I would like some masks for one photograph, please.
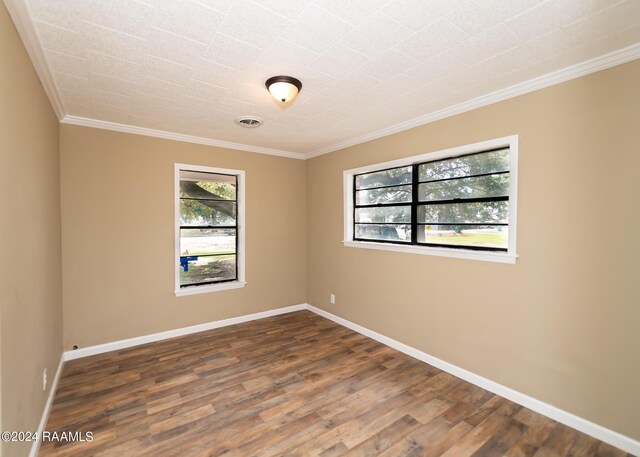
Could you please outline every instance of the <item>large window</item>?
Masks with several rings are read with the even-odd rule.
[[[515,227],[517,160],[517,136],[492,141],[362,168],[345,172],[345,245],[351,246],[508,262],[515,261]]]
[[[244,275],[243,260],[244,256],[243,203],[244,173],[238,170],[218,169],[176,164],[176,295],[186,294],[232,288],[244,286]]]

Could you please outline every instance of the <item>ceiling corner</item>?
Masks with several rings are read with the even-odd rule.
[[[70,115],[65,115],[59,122],[66,124],[112,131],[164,139],[183,142],[236,150],[301,160],[306,158],[305,154],[295,152],[252,145],[231,142],[161,130],[151,129],[149,128],[94,119]]]
[[[65,116],[65,112],[61,97],[56,86],[45,57],[43,49],[30,17],[26,2],[22,0],[3,0],[7,9],[30,58],[47,96],[57,117],[61,121]]]

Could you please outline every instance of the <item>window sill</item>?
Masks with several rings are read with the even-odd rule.
[[[344,246],[350,247],[399,252],[455,258],[511,264],[516,264],[517,255],[508,253],[484,251],[460,250],[456,249],[409,245],[402,245],[386,243],[355,241],[343,241]]]
[[[174,291],[174,292],[177,297],[184,296],[213,292],[225,290],[236,289],[245,287],[246,282],[234,281],[223,283],[210,285],[189,287],[181,289]]]

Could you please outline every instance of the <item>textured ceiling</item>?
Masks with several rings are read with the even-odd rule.
[[[278,0],[26,0],[27,8],[66,115],[82,117],[230,142],[301,153],[319,150],[440,110],[640,42],[640,0]],[[298,98],[286,108],[277,104],[263,86],[267,77],[285,73],[299,78],[304,86]],[[240,128],[233,119],[245,115],[260,116],[265,124],[257,129]]]

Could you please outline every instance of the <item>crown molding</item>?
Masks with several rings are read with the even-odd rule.
[[[230,142],[225,141],[158,130],[123,124],[69,115],[65,115],[61,120],[61,123],[126,133],[172,140],[184,142],[237,150],[303,160],[306,158],[303,153],[299,153],[256,146]]]
[[[639,43],[605,55],[541,76],[477,98],[382,129],[342,142],[338,143],[304,154],[305,160],[400,132],[492,104],[522,95],[592,73],[635,60],[640,58],[640,43]]]
[[[27,7],[26,2],[19,0],[4,0],[4,3],[17,30],[27,52],[55,113],[59,120],[63,119],[65,115],[64,105],[63,104],[46,60],[43,49],[36,32]]]
[[[30,16],[27,4],[22,0],[3,0],[35,68],[54,111],[61,123],[83,126],[173,140],[218,147],[277,156],[298,159],[308,159],[397,133],[525,94],[640,58],[640,43],[613,52],[509,87],[480,97],[378,130],[306,153],[281,150],[182,134],[75,116],[66,114],[63,103],[46,60],[44,52]]]

